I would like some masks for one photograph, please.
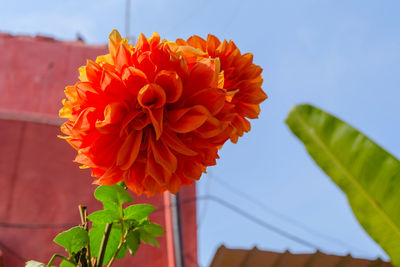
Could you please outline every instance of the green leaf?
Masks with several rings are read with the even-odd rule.
[[[103,202],[103,206],[104,210],[110,210],[115,212],[119,214],[120,212],[120,210],[118,204],[111,202]]]
[[[151,235],[154,236],[163,236],[165,231],[163,227],[160,225],[156,223],[151,223],[146,225],[145,226],[144,224],[143,229]]]
[[[63,247],[71,254],[77,252],[88,244],[88,233],[81,227],[74,227],[70,229],[59,234],[55,237],[54,242]]]
[[[146,218],[149,214],[155,210],[155,207],[151,205],[145,204],[138,204],[134,205],[131,205],[124,209],[124,219],[127,220],[132,219],[136,220],[140,220]]]
[[[107,224],[105,223],[110,223],[117,220],[117,222],[120,218],[119,213],[114,210],[101,210],[93,212],[89,216],[88,214],[88,219],[95,223],[102,223]]]
[[[121,259],[125,257],[127,250],[127,243],[125,242],[121,247],[121,248],[116,257],[116,259]]]
[[[97,199],[102,202],[112,202],[117,204],[120,206],[124,203],[133,203],[133,198],[122,186],[118,185],[112,185],[108,186],[102,185],[104,186],[100,186],[96,189],[94,194],[96,199]]]
[[[40,262],[34,261],[35,260],[31,260],[25,263],[25,267],[47,267],[47,265]]]
[[[147,232],[144,228],[141,228],[139,229],[140,233],[140,240],[144,241],[142,242],[148,244],[150,244],[148,245],[159,247],[159,243],[158,239],[151,234]]]
[[[60,267],[76,267],[76,265],[69,262],[65,260],[63,260],[60,265]]]
[[[135,255],[135,254],[138,249],[140,245],[140,235],[139,231],[133,231],[129,232],[126,238],[126,243],[130,253],[132,256]]]
[[[105,230],[106,225],[104,224],[98,224],[94,223],[92,228],[89,232],[90,243],[90,247],[92,256],[97,257],[99,252],[100,246]],[[120,241],[121,235],[121,230],[117,228],[112,227],[108,241],[104,257],[103,264],[104,265],[106,265],[110,260],[117,249],[118,246]]]
[[[400,162],[390,154],[364,135],[344,122],[325,112],[309,105],[301,105],[295,107],[290,113],[286,121],[292,131],[304,144],[309,153],[315,161],[325,172],[345,193],[356,217],[360,223],[370,235],[386,252],[391,257],[392,263],[396,266],[400,266]]]

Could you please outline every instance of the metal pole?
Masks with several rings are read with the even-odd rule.
[[[182,240],[182,231],[181,222],[179,197],[179,193],[175,195],[171,194],[171,205],[172,221],[173,237],[174,243],[175,261],[176,267],[184,267],[183,249]]]
[[[130,0],[126,0],[125,15],[125,35],[128,40],[130,39],[130,8]]]

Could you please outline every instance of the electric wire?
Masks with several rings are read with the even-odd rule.
[[[238,196],[256,205],[262,209],[266,212],[271,214],[282,220],[315,236],[323,240],[333,243],[342,247],[354,249],[361,252],[366,254],[368,253],[357,247],[355,247],[343,241],[331,236],[312,229],[305,224],[286,215],[273,209],[265,204],[265,203],[241,190],[236,188],[230,184],[216,176],[213,176],[213,180],[223,186],[224,188]]]
[[[189,203],[194,201],[201,200],[209,200],[213,201],[238,214],[250,221],[266,229],[304,246],[314,249],[319,249],[318,246],[297,236],[270,224],[242,209],[218,197],[211,195],[203,195],[198,197],[183,199],[181,200],[181,204]],[[70,227],[76,225],[76,223],[49,224],[30,224],[14,223],[0,222],[0,227],[13,228],[43,229],[56,228],[65,228]],[[164,205],[158,209],[153,212],[159,212],[163,211],[166,206]]]
[[[197,229],[198,229],[202,226],[206,216],[208,208],[208,201],[205,201],[202,208],[199,212],[199,215],[197,219]],[[213,176],[211,171],[208,171],[207,173],[207,177],[205,187],[205,195],[208,195],[210,191],[211,184],[213,180]]]
[[[76,223],[70,223],[50,224],[34,224],[18,223],[0,222],[0,227],[5,228],[9,228],[28,229],[45,229],[64,228],[72,227],[78,224]]]
[[[181,204],[189,203],[194,201],[205,200],[210,200],[215,202],[241,216],[254,223],[266,229],[275,233],[304,246],[313,249],[320,250],[318,246],[307,241],[302,238],[288,232],[270,224],[242,209],[220,198],[210,194],[208,195],[203,195],[192,198],[181,199]],[[166,207],[164,206],[153,212],[160,212]]]
[[[4,251],[7,251],[12,255],[19,260],[23,262],[27,262],[27,259],[26,259],[15,251],[0,241],[0,248],[4,249]]]

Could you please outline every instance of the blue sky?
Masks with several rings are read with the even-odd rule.
[[[396,156],[400,157],[399,120],[400,108],[399,101],[400,77],[399,73],[400,53],[400,20],[398,16],[400,1],[336,1],[204,0],[191,1],[185,0],[132,0],[131,33],[136,37],[140,31],[149,36],[155,30],[165,39],[185,38],[195,34],[205,37],[210,32],[221,38],[232,39],[243,52],[252,52],[256,63],[264,68],[264,89],[270,97],[263,105],[260,119],[252,121],[252,131],[239,140],[238,144],[226,144],[220,153],[221,158],[198,183],[198,195],[210,194],[215,195],[267,222],[317,245],[323,252],[343,255],[348,253],[360,257],[373,258],[386,256],[357,223],[344,196],[309,157],[301,143],[292,135],[284,123],[284,119],[292,106],[301,103],[311,103],[338,116],[362,131]],[[74,40],[78,31],[91,44],[104,44],[109,33],[114,27],[124,33],[124,0],[12,1],[0,0],[0,31],[18,34],[42,34],[65,40]],[[199,228],[198,233],[200,266],[208,266],[217,247],[222,243],[229,247],[251,249],[254,245],[261,249],[279,251],[308,252],[312,250],[267,230],[213,202],[198,201]],[[246,193],[276,211],[296,220],[311,229],[340,240],[341,245],[311,233],[296,225],[281,219],[231,191],[220,183],[221,180]]]

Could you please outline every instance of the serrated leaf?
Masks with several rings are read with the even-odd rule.
[[[31,260],[25,263],[25,267],[47,267],[47,265],[40,262],[34,261],[35,260]]]
[[[114,221],[118,221],[120,218],[119,213],[114,210],[100,210],[94,212],[89,215],[88,214],[88,219],[95,223],[104,223],[102,224],[110,223]]]
[[[129,219],[140,220],[145,218],[152,212],[156,209],[154,206],[146,204],[138,204],[134,205],[131,205],[124,209],[124,219],[129,220]]]
[[[149,223],[151,224],[144,225],[143,228],[144,230],[153,236],[163,236],[165,231],[163,227],[160,225],[156,223]]]
[[[54,242],[63,247],[71,254],[77,252],[84,247],[87,246],[89,238],[88,237],[88,233],[81,227],[74,227],[70,229],[59,234],[55,237]]]
[[[101,186],[100,186],[96,189],[94,194],[96,199],[97,199],[102,202],[112,202],[117,204],[120,206],[124,203],[132,203],[134,202],[133,198],[122,186],[118,185],[113,185],[105,186],[107,185],[103,185]]]
[[[92,256],[97,257],[99,252],[101,241],[104,234],[106,225],[104,224],[93,224],[92,228],[89,232],[90,243],[90,247]],[[120,229],[112,227],[111,230],[106,249],[103,261],[103,265],[106,265],[110,260],[117,249],[118,246],[120,241],[121,236],[121,232]]]
[[[294,134],[304,143],[307,150],[314,160],[324,171],[345,193],[355,216],[363,227],[370,235],[386,252],[390,257],[393,265],[400,266],[400,167],[400,161],[379,146],[370,139],[346,123],[327,113],[310,105],[295,106],[287,117],[286,122]]]
[[[60,265],[60,267],[76,267],[76,265],[69,262],[65,260],[63,260]]]
[[[132,256],[135,255],[135,254],[138,249],[140,245],[140,235],[139,231],[133,231],[129,232],[126,238],[126,243],[130,253]]]
[[[140,240],[144,242],[142,243],[150,244],[148,245],[159,247],[159,243],[158,239],[146,231],[145,229],[141,228],[140,229]]]

